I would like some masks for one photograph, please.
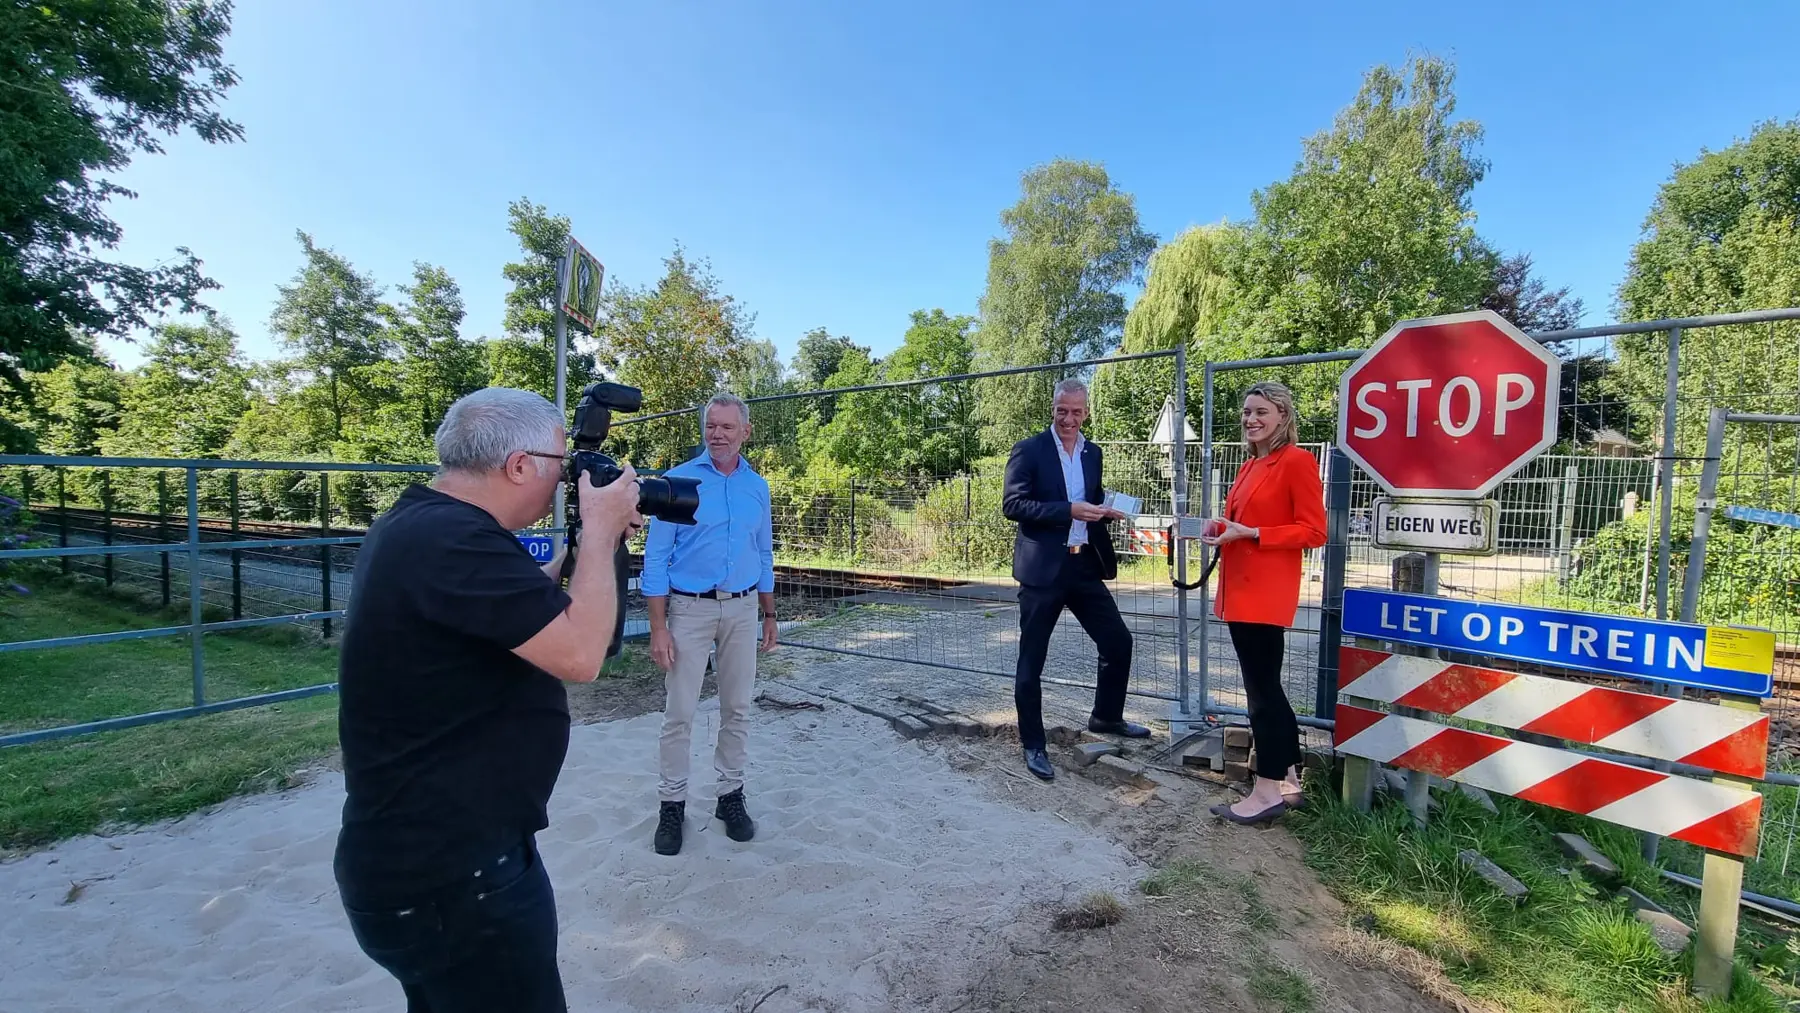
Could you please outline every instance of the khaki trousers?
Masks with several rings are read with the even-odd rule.
[[[666,617],[674,646],[674,662],[665,678],[666,703],[659,745],[660,801],[686,801],[690,766],[692,725],[710,651],[713,655],[721,720],[713,759],[717,778],[716,795],[721,797],[743,787],[747,752],[747,736],[760,634],[757,597],[753,594],[723,601],[669,594]]]

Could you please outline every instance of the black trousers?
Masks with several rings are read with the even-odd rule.
[[[1298,723],[1281,681],[1286,629],[1276,625],[1239,622],[1229,622],[1228,627],[1240,665],[1257,757],[1255,775],[1272,780],[1283,779],[1290,768],[1302,762]]]
[[[403,901],[361,897],[354,884],[338,884],[354,937],[366,955],[400,982],[408,1013],[488,1013],[497,1009],[525,1013],[567,1013],[557,958],[557,915],[552,887],[533,840],[528,839],[462,880]]]
[[[1098,655],[1097,680],[1092,716],[1103,721],[1122,721],[1134,641],[1100,575],[1099,565],[1090,547],[1080,553],[1068,555],[1058,581],[1048,586],[1019,586],[1020,640],[1015,675],[1015,701],[1021,745],[1030,749],[1045,748],[1046,736],[1042,721],[1041,678],[1050,639],[1064,607],[1070,611],[1096,645]]]

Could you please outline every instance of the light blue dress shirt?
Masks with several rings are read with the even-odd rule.
[[[667,596],[671,589],[693,593],[713,591],[736,593],[753,588],[762,593],[774,592],[771,501],[768,483],[741,455],[731,475],[722,474],[704,450],[698,457],[668,470],[667,476],[697,479],[699,502],[694,525],[679,525],[652,518],[648,527],[640,587],[646,597]]]

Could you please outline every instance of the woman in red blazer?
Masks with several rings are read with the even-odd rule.
[[[1254,384],[1243,401],[1242,424],[1250,455],[1230,487],[1221,519],[1209,520],[1202,542],[1218,547],[1220,575],[1214,613],[1227,624],[1240,665],[1257,757],[1253,791],[1235,804],[1213,806],[1212,813],[1234,822],[1248,824],[1274,819],[1300,801],[1299,768],[1302,760],[1298,724],[1281,682],[1286,631],[1297,612],[1304,552],[1326,542],[1324,499],[1316,458],[1297,445],[1298,428],[1291,390],[1276,382]]]

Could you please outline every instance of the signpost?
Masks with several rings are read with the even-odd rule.
[[[1772,695],[1774,634],[1770,631],[1606,615],[1356,588],[1344,591],[1343,628],[1345,635],[1511,660],[1653,683],[1663,682],[1739,696],[1766,698]]]
[[[1346,371],[1340,382],[1337,444],[1396,498],[1481,499],[1509,475],[1556,442],[1561,363],[1558,357],[1491,310],[1403,321],[1395,325]]]
[[[592,334],[597,319],[604,275],[604,266],[570,234],[565,253],[558,263],[555,315],[555,403],[560,417],[568,424],[567,401],[567,325],[571,319],[587,333]],[[554,501],[553,526],[560,531],[565,527],[565,488],[559,482]]]
[[[1378,496],[1373,505],[1374,524],[1373,541],[1376,547],[1489,556],[1497,551],[1498,503],[1494,500],[1422,499],[1398,499]]]

